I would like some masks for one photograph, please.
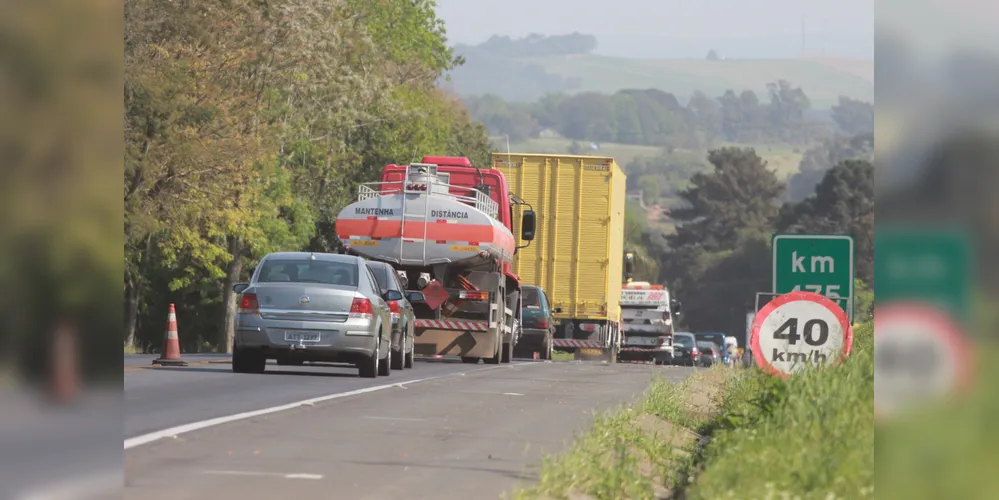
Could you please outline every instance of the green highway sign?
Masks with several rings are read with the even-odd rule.
[[[874,241],[877,254],[874,265],[875,300],[878,304],[899,300],[913,300],[927,302],[942,308],[959,321],[969,317],[971,306],[972,249],[969,233],[956,229],[910,228],[880,228],[875,231]]]
[[[795,291],[811,291],[825,296],[833,300],[846,311],[850,322],[853,322],[854,268],[854,243],[851,235],[792,234],[773,234],[772,241],[773,294],[783,294]]]

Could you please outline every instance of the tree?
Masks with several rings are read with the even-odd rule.
[[[845,161],[854,159],[872,161],[874,156],[874,133],[868,133],[851,136],[836,136],[826,139],[821,143],[805,152],[799,164],[799,170],[788,180],[787,200],[796,202],[802,200],[814,192],[816,187],[830,168]]]
[[[162,2],[130,0],[125,8],[125,238],[127,343],[162,342],[162,319],[167,301],[176,303],[181,322],[191,331],[205,333],[183,337],[185,350],[230,347],[235,299],[230,285],[247,277],[260,256],[274,250],[336,251],[340,243],[333,230],[338,211],[354,199],[358,183],[375,179],[382,164],[409,162],[425,154],[462,154],[483,166],[489,162],[489,146],[484,126],[472,123],[459,101],[434,85],[439,75],[461,63],[448,46],[431,0],[279,0],[271,2]]]
[[[714,49],[710,49],[706,56],[706,60],[712,61],[716,61],[720,59],[717,53]]]
[[[832,118],[837,124],[842,132],[852,136],[862,134],[873,134],[874,130],[874,107],[872,103],[852,99],[845,96],[840,96],[838,105],[831,107]]]
[[[712,172],[695,174],[690,181],[690,187],[680,192],[679,196],[685,203],[684,207],[670,210],[669,214],[678,224],[675,234],[669,238],[671,248],[695,246],[709,252],[734,249],[742,238],[747,235],[767,232],[778,212],[777,200],[784,188],[774,173],[752,148],[728,147],[709,151],[708,160],[714,168]]]
[[[851,234],[855,242],[855,272],[857,277],[869,285],[873,284],[873,241],[875,200],[873,163],[862,160],[846,160],[829,170],[817,187],[815,193],[798,203],[789,203],[782,206],[777,226],[780,232],[834,233]]]

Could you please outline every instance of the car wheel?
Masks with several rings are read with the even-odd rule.
[[[415,349],[415,340],[411,334],[409,341],[410,346],[409,350],[405,354],[404,364],[404,368],[408,369],[412,369],[414,365]]]
[[[378,376],[390,376],[391,371],[394,367],[395,362],[394,355],[393,357],[394,352],[390,347],[387,351],[386,358],[379,362],[378,372]]]
[[[380,363],[378,349],[371,355],[360,362],[358,366],[359,372],[359,376],[363,378],[376,378],[380,369]]]
[[[401,347],[399,351],[391,350],[390,359],[391,357],[391,369],[396,370],[402,370],[404,367],[404,356],[403,352],[404,347]]]
[[[232,371],[235,373],[264,373],[266,366],[266,359],[262,352],[254,349],[238,348],[234,348],[232,359]]]

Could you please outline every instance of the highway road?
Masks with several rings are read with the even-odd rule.
[[[127,368],[125,374],[125,498],[153,500],[252,498],[439,499],[498,498],[521,482],[532,481],[543,452],[559,451],[591,421],[593,413],[636,399],[657,371],[679,382],[691,373],[691,369],[647,365],[519,361],[502,366],[470,365],[446,361],[418,361],[413,370],[394,371],[389,378],[359,379],[354,368],[323,366],[281,367],[270,365],[264,375],[232,374],[228,363],[203,361],[184,368]],[[202,422],[210,418],[223,423],[207,426]],[[226,416],[255,411],[245,418]]]

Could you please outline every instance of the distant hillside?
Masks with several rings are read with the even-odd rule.
[[[767,83],[783,79],[804,90],[812,101],[813,109],[830,108],[841,95],[873,103],[873,62],[858,59],[829,58],[755,60],[672,60],[632,59],[595,55],[584,48],[578,51],[564,50],[559,53],[548,50],[531,54],[526,50],[513,51],[506,48],[519,41],[503,40],[504,45],[491,41],[477,46],[457,46],[456,51],[465,57],[467,63],[450,73],[451,82],[444,83],[462,96],[494,94],[511,101],[534,102],[546,93],[592,91],[609,93],[628,88],[655,88],[669,92],[684,100],[699,90],[710,96],[722,95],[726,90],[750,89],[761,93],[765,92]],[[534,46],[542,45],[535,40]]]

